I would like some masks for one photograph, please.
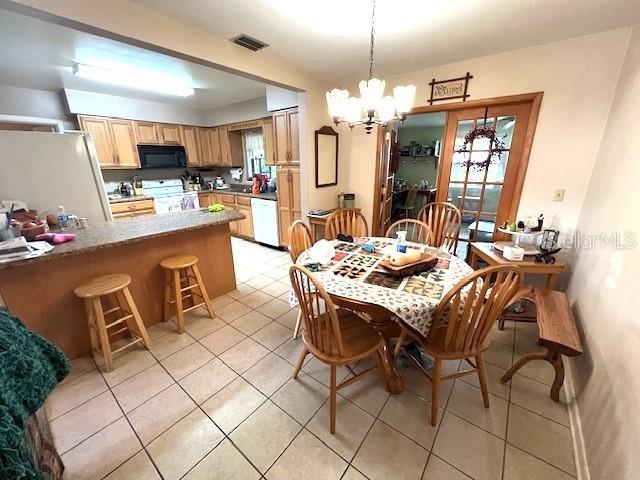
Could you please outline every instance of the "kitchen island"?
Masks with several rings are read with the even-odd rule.
[[[244,215],[234,210],[212,213],[205,210],[190,210],[120,220],[92,225],[88,228],[75,231],[77,237],[74,241],[58,245],[50,252],[42,256],[0,264],[0,294],[11,312],[22,319],[26,325],[57,345],[72,359],[89,353],[91,349],[84,303],[72,293],[77,286],[95,277],[115,273],[125,273],[132,277],[130,289],[144,322],[147,327],[162,321],[164,278],[160,262],[164,258],[180,254],[193,254],[199,257],[199,266],[209,296],[216,297],[236,288],[231,246],[229,223],[244,219]]]

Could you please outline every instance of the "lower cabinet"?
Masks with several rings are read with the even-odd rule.
[[[131,217],[144,215],[155,214],[154,199],[146,199],[144,200],[139,200],[110,204],[112,215],[114,219]]]
[[[251,206],[251,197],[237,196],[236,198],[237,210],[244,215],[246,218],[237,222],[238,226],[238,234],[244,237],[252,239],[254,238],[253,223],[252,211]]]
[[[227,209],[237,210],[245,216],[245,219],[233,222],[230,222],[229,226],[231,234],[253,240],[254,236],[253,225],[253,219],[251,207],[251,197],[230,194],[202,192],[199,195],[200,207],[205,208],[214,204],[222,204]]]

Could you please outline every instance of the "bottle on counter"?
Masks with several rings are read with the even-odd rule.
[[[63,205],[59,205],[58,207],[57,220],[61,230],[65,231],[68,230],[69,226],[69,216],[64,206]]]

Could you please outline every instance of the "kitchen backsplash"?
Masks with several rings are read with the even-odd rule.
[[[129,169],[115,170],[103,169],[102,173],[105,184],[109,189],[113,185],[117,185],[121,182],[125,181],[130,182],[134,175],[138,175],[144,180],[155,180],[180,178],[184,174],[185,169],[179,168],[169,168],[165,169]],[[219,175],[223,177],[226,183],[243,183],[232,179],[228,168],[218,167],[207,169],[187,168],[186,170],[193,175],[200,173],[206,181],[213,180]]]

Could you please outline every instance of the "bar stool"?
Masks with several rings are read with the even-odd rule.
[[[214,312],[197,265],[198,257],[194,255],[181,255],[163,259],[160,264],[165,270],[164,320],[168,321],[171,315],[171,310],[174,309],[176,314],[179,334],[184,334],[184,313],[205,305],[210,317],[214,319]],[[196,296],[202,301],[196,303]],[[185,308],[185,304],[192,304]]]
[[[138,310],[128,288],[132,278],[125,274],[113,274],[92,279],[78,287],[74,291],[75,295],[84,300],[88,321],[92,348],[101,352],[104,357],[106,371],[110,373],[113,369],[113,355],[141,341],[149,349],[150,341]],[[122,347],[112,350],[110,340],[115,336],[127,331],[133,340]],[[112,298],[114,306],[104,311],[102,298]],[[113,319],[109,318],[113,314],[118,314],[117,318]],[[117,325],[121,327],[115,330],[110,330]]]

